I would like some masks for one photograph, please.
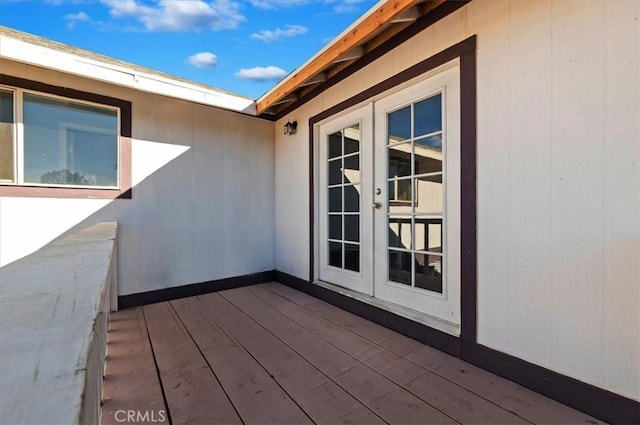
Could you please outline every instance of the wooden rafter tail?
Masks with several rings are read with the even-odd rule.
[[[398,16],[411,7],[419,3],[419,0],[390,0],[381,4],[371,13],[366,17],[362,21],[305,66],[297,71],[282,84],[257,103],[257,113],[261,114],[277,101],[285,97],[296,90],[300,85],[313,76],[323,71],[338,58],[351,50],[364,44],[371,35],[380,30]]]

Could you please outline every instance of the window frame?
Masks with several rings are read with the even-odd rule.
[[[131,174],[131,149],[132,111],[131,102],[124,100],[97,94],[47,84],[6,75],[0,73],[0,88],[13,92],[14,96],[14,182],[0,182],[0,196],[15,197],[89,198],[106,199],[131,199],[132,195]],[[110,186],[62,185],[24,182],[24,144],[23,95],[26,93],[46,98],[64,100],[74,103],[88,105],[107,110],[117,111],[117,187]]]

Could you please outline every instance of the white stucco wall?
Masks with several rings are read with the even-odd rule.
[[[518,0],[476,0],[429,28],[280,120],[276,125],[276,269],[307,280],[309,272],[308,118],[472,35],[477,34],[478,132],[478,343],[636,400],[640,400],[640,141],[640,1],[529,2]],[[298,120],[298,134],[284,137],[281,129],[286,120]]]
[[[117,221],[119,226],[118,252],[119,294],[123,295],[275,269],[274,240],[274,156],[273,123],[244,115],[152,94],[148,94],[13,62],[0,61],[0,70],[5,74],[132,101],[133,119],[132,160],[133,200],[107,200],[0,197],[0,265],[7,264],[32,252],[65,233],[103,221]]]

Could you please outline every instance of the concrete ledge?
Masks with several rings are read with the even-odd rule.
[[[116,284],[116,245],[117,223],[110,222],[98,224],[76,234],[54,242],[31,255],[8,265],[0,269],[0,394],[0,423],[23,424],[85,424],[98,423],[109,311],[115,298]]]

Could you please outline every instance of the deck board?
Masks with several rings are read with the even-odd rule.
[[[383,423],[375,414],[366,408],[347,392],[326,376],[300,355],[262,327],[257,321],[255,317],[251,317],[226,300],[219,292],[199,297],[215,320],[228,332],[233,334],[238,340],[296,402],[315,423]]]
[[[209,316],[203,304],[196,298],[188,298],[170,302],[173,306],[209,364],[214,370],[221,384],[237,410],[245,424],[310,424],[313,423],[268,373],[241,345],[226,334]]]
[[[258,286],[246,289],[259,296],[287,317],[312,331],[320,338],[340,348],[355,358],[362,358],[362,363],[421,399],[460,423],[481,424],[499,423],[524,424],[528,422],[467,390],[421,367],[399,355],[381,347],[323,317],[301,307],[291,301],[272,292],[265,288]],[[378,353],[370,357],[373,345],[379,347]]]
[[[320,338],[312,332],[271,308],[260,299],[244,288],[227,291],[222,295],[258,321],[268,330],[304,357],[370,409],[378,413],[381,418],[390,423],[416,423],[422,420],[431,423],[456,423],[453,419],[427,403],[422,402],[415,396],[360,362],[335,346]]]
[[[103,390],[102,424],[109,425],[121,423],[126,414],[121,412],[134,411],[149,412],[148,421],[138,421],[138,423],[147,423],[168,424],[168,417],[144,317],[141,308],[135,308],[111,313],[107,343],[108,352]],[[130,379],[135,375],[136,379]]]
[[[456,384],[510,412],[533,423],[548,424],[592,424],[603,423],[594,418],[484,370],[411,339],[325,302],[278,283],[267,283],[260,286],[286,298],[309,311],[342,326],[353,333],[367,339]]]
[[[189,423],[206,424],[211,423],[242,424],[241,420],[212,371],[188,333],[181,323],[169,303],[161,303],[143,307],[144,312],[164,391],[173,424],[185,424]]]
[[[478,424],[599,424],[595,419],[460,360],[303,293],[277,283],[267,283],[161,303],[114,313],[111,318],[102,414],[102,424],[120,423],[113,418],[117,409],[145,411],[165,409],[171,423],[244,424],[383,424],[420,424],[443,423]]]

